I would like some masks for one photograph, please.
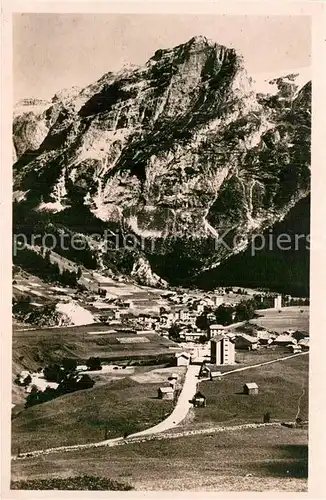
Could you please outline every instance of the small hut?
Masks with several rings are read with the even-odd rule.
[[[286,347],[294,354],[300,353],[302,350],[302,349],[301,345],[295,344],[288,344]]]
[[[182,353],[177,353],[175,354],[176,364],[178,366],[186,366],[190,364],[191,357],[189,353],[187,352],[180,352]]]
[[[174,389],[170,386],[168,387],[160,387],[158,390],[158,398],[160,399],[173,400],[174,394]]]
[[[243,387],[243,393],[249,395],[254,395],[258,394],[258,386],[256,383],[252,382],[253,383],[246,383]]]
[[[193,401],[194,408],[195,407],[206,407],[206,398],[199,390],[194,396],[192,401]]]

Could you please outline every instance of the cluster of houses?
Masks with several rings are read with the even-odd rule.
[[[204,312],[205,308],[215,309],[223,303],[223,297],[212,294],[206,297],[200,298],[194,294],[186,293],[169,292],[164,294],[156,299],[146,297],[146,292],[140,292],[139,294],[135,293],[129,298],[118,298],[108,296],[102,299],[102,302],[90,300],[90,306],[92,310],[92,314],[99,319],[108,323],[113,322],[123,322],[127,320],[134,323],[136,329],[151,331],[159,334],[168,337],[172,326],[177,326],[179,331],[179,339],[185,342],[194,342],[207,339],[207,331],[197,327],[196,322],[197,318]],[[214,321],[216,316],[212,313],[208,313],[207,316],[208,321]]]
[[[257,330],[257,336],[253,336],[243,333],[236,333],[228,328],[221,325],[211,325],[211,331],[209,343],[209,348],[201,359],[195,355],[195,349],[190,349],[175,354],[176,366],[183,366],[200,361],[202,365],[199,376],[206,378],[213,378],[221,376],[220,365],[231,365],[235,363],[235,357],[236,351],[247,350],[251,351],[259,349],[263,347],[268,348],[284,347],[294,354],[309,350],[309,336],[307,332],[290,330],[278,335],[264,330]]]
[[[309,349],[309,335],[305,332],[288,330],[279,335],[263,329],[248,333],[235,330],[233,326],[226,327],[215,323],[215,313],[207,312],[207,321],[210,325],[209,329],[199,329],[196,323],[198,317],[205,311],[212,311],[225,302],[225,290],[219,289],[218,293],[210,292],[204,293],[200,296],[190,291],[178,292],[171,290],[165,291],[155,300],[144,296],[144,293],[134,294],[129,298],[118,298],[110,296],[110,279],[106,279],[95,272],[83,272],[79,280],[88,290],[102,295],[104,301],[108,304],[107,309],[99,311],[99,316],[104,313],[108,322],[122,323],[125,319],[134,323],[136,332],[158,333],[163,336],[169,337],[171,327],[177,326],[179,340],[183,343],[210,342],[210,356],[215,364],[234,364],[235,350],[256,350],[263,346],[268,347],[279,346],[286,347],[290,352],[297,353]],[[278,309],[282,308],[282,295],[271,297],[274,302],[271,306]],[[190,359],[180,355],[177,359],[177,365],[189,363]],[[191,351],[190,347],[185,350]],[[202,352],[202,357],[206,356]]]

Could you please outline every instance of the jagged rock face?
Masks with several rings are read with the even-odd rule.
[[[168,283],[157,275],[157,274],[153,272],[149,263],[144,257],[139,257],[134,263],[130,276],[136,280],[140,284],[152,287],[165,288],[168,286]]]
[[[106,74],[96,83],[82,90],[65,93],[63,98],[59,96],[46,113],[48,131],[40,142],[41,133],[36,141],[40,143],[36,156],[21,155],[22,148],[16,148],[18,159],[14,167],[14,190],[25,193],[25,197],[35,208],[62,211],[82,204],[98,218],[108,223],[117,221],[124,229],[146,238],[168,241],[175,238],[187,240],[189,236],[199,238],[213,237],[230,230],[232,235],[238,236],[230,251],[222,248],[205,260],[210,265],[245,247],[251,233],[279,221],[297,201],[309,193],[310,133],[310,107],[311,89],[308,83],[299,93],[291,79],[276,81],[280,92],[272,97],[256,94],[252,80],[247,74],[243,60],[235,51],[210,42],[203,37],[196,37],[174,49],[158,50],[144,67]],[[19,143],[19,128],[16,124],[14,144]]]
[[[49,129],[46,118],[46,110],[50,107],[50,103],[46,101],[36,100],[26,100],[28,99],[18,102],[14,110],[13,125],[13,155],[14,163],[26,150],[36,151],[48,133]]]

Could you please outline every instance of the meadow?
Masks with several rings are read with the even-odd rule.
[[[306,429],[291,429],[283,427],[269,427],[252,429],[228,431],[216,434],[194,436],[130,444],[111,448],[91,449],[52,454],[21,460],[17,460],[12,463],[12,480],[16,480],[62,477],[91,473],[98,476],[120,482],[126,482],[137,490],[220,491],[279,491],[300,492],[307,491],[308,433]]]
[[[139,383],[128,377],[105,384],[96,385],[91,389],[84,390],[62,396],[53,400],[23,410],[12,420],[12,452],[17,455],[18,449],[23,452],[67,445],[86,443],[123,436],[125,433],[130,434],[150,427],[160,422],[172,411],[173,405],[172,401],[157,399],[157,390],[163,384],[157,383]]]
[[[204,381],[199,384],[199,389],[207,398],[207,408],[196,408],[188,418],[188,426],[194,427],[199,426],[210,426],[225,422],[229,425],[248,422],[262,422],[265,413],[269,412],[273,421],[294,421],[298,410],[298,403],[300,397],[300,418],[307,421],[308,415],[308,401],[309,387],[308,383],[309,355],[305,354],[268,365],[228,374],[223,376],[220,380]],[[258,395],[247,395],[243,393],[243,384],[254,381],[258,386]]]
[[[291,307],[285,307],[279,310],[273,309],[258,310],[257,313],[260,317],[251,320],[251,322],[264,328],[278,333],[282,333],[286,330],[290,329],[297,330],[309,331],[309,306],[293,306]]]

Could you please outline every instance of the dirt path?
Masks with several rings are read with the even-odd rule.
[[[214,434],[222,432],[229,432],[248,429],[256,429],[266,427],[280,427],[284,424],[280,422],[273,422],[271,423],[252,423],[229,426],[217,425],[218,426],[201,429],[187,430],[180,430],[178,433],[173,430],[145,435],[140,435],[136,434],[125,439],[123,438],[119,438],[93,443],[55,448],[24,453],[18,457],[13,455],[12,460],[18,460],[41,455],[47,455],[52,453],[65,452],[76,450],[89,449],[101,447],[111,447],[120,446],[142,442],[181,438],[184,437],[188,437],[197,435]],[[295,425],[295,422],[287,422],[287,425]],[[307,424],[308,422],[303,423]]]
[[[289,359],[299,356],[305,355],[309,353],[309,351],[305,351],[307,352],[303,352],[284,357],[261,363],[240,368],[228,371],[228,372],[221,373],[221,376],[223,376],[242,371],[271,364]]]
[[[164,420],[155,426],[140,432],[133,434],[127,437],[136,437],[163,432],[177,426],[186,416],[192,404],[190,401],[195,394],[197,385],[200,366],[196,365],[189,365],[182,390],[175,407],[171,414]]]

